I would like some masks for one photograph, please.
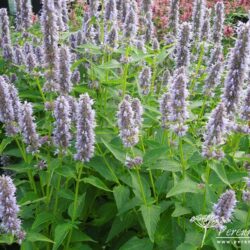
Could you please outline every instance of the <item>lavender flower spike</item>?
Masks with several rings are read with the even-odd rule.
[[[143,120],[142,116],[143,114],[143,108],[141,102],[138,98],[134,98],[132,101],[131,105],[134,112],[134,118],[135,124],[138,128],[139,129],[141,128]]]
[[[185,135],[188,128],[185,124],[186,121],[188,117],[187,104],[188,91],[187,88],[187,80],[185,75],[185,71],[184,67],[182,67],[178,69],[176,75],[173,80],[169,93],[170,93],[170,101],[169,105],[170,109],[169,119],[172,123],[170,127],[171,127],[178,136],[183,136]]]
[[[245,122],[250,122],[250,88],[249,86],[246,92],[246,96],[244,100],[242,108],[242,112],[241,116],[242,120],[247,121]]]
[[[22,18],[23,28],[26,30],[30,28],[32,24],[32,10],[31,1],[29,0],[22,0],[22,9],[21,14],[22,12]]]
[[[178,32],[179,22],[179,0],[171,0],[170,4],[169,21],[169,25],[168,23],[170,31],[172,32],[174,36],[176,36]]]
[[[213,110],[206,127],[206,131],[204,139],[204,141],[202,149],[202,154],[207,158],[213,158],[220,159],[224,157],[224,154],[220,147],[224,142],[224,138],[226,133],[227,133],[228,121],[226,117],[225,107],[223,103],[221,103]]]
[[[19,115],[19,121],[23,138],[25,142],[28,146],[26,150],[30,153],[36,153],[40,147],[39,136],[37,133],[36,128],[36,124],[35,124],[33,115],[32,106],[31,104],[25,101],[23,105],[22,106],[22,110]]]
[[[131,147],[137,144],[139,140],[139,129],[137,125],[136,124],[135,117],[135,113],[130,102],[131,97],[125,97],[123,101],[120,103],[119,108],[117,115],[118,119],[118,125],[120,132],[120,137],[123,143],[124,147]]]
[[[59,80],[60,92],[64,94],[68,94],[70,93],[72,89],[71,74],[70,65],[70,61],[71,61],[69,48],[67,46],[63,46],[60,48],[59,55]]]
[[[162,128],[166,129],[167,128],[169,127],[169,118],[170,102],[170,96],[168,92],[164,93],[159,101],[160,106],[161,120],[161,124]]]
[[[9,84],[5,81],[4,77],[0,76],[0,119],[5,125],[6,133],[8,136],[12,136],[16,134],[18,131],[17,123],[16,122],[15,115],[13,107],[13,104],[11,96],[9,89]]]
[[[9,18],[7,12],[7,10],[3,8],[1,9],[0,10],[0,26],[2,42],[2,48],[3,46],[3,45],[8,44],[10,47],[11,45],[10,31],[9,26]]]
[[[190,56],[189,48],[190,44],[190,27],[189,23],[185,22],[181,25],[180,33],[178,38],[178,42],[176,48],[177,53],[176,58],[177,56],[176,62],[177,60],[177,68],[182,67],[182,66],[187,67],[189,66]]]
[[[211,13],[209,8],[206,8],[204,16],[204,19],[201,30],[201,40],[206,41],[208,41],[210,38],[210,17]]]
[[[193,38],[193,42],[200,41],[201,36],[201,32],[203,21],[204,16],[205,12],[205,0],[195,0],[194,7],[193,6],[192,21],[192,26]]]
[[[96,125],[95,122],[95,112],[92,108],[93,102],[92,98],[91,100],[89,96],[86,92],[86,94],[81,95],[79,101],[77,111],[77,127],[76,146],[77,152],[75,156],[75,159],[83,162],[87,162],[93,157],[94,153],[95,134],[94,131]]]
[[[15,196],[16,188],[12,180],[9,176],[2,175],[0,178],[0,218],[1,222],[0,227],[5,233],[9,233],[15,236],[15,237],[20,244],[23,239],[24,239],[25,233],[22,231],[21,226],[21,221],[18,217],[19,210],[19,206],[17,204],[16,198]]]
[[[221,195],[217,203],[217,204],[214,205],[213,210],[213,214],[217,219],[220,225],[220,227],[219,229],[223,228],[223,225],[231,221],[231,218],[235,208],[237,202],[235,193],[233,190],[229,190],[227,191]]]
[[[152,73],[151,72],[151,68],[147,66],[143,68],[139,75],[139,84],[141,91],[142,94],[144,95],[148,95],[150,91],[151,81],[151,77]]]
[[[247,24],[243,24],[239,31],[236,43],[231,53],[229,61],[228,73],[225,80],[223,97],[223,101],[225,105],[227,113],[230,115],[235,112],[239,101],[243,83],[246,78],[246,73],[248,66],[249,61],[250,35],[250,27],[249,22]]]
[[[105,0],[105,15],[104,15],[106,23],[107,21],[116,22],[117,20],[117,14],[116,1],[114,0]]]
[[[214,8],[215,8],[215,14],[213,22],[213,28],[212,39],[214,43],[221,43],[221,41],[223,36],[223,32],[224,18],[225,20],[224,13],[224,5],[223,1],[219,1],[221,2],[217,2]]]
[[[46,81],[44,87],[45,91],[57,91],[59,87],[58,84],[58,29],[56,19],[55,11],[53,1],[45,0],[43,2],[43,10],[41,19],[42,29],[44,37],[43,42],[44,62],[46,69],[47,67],[46,77]]]
[[[152,0],[142,0],[142,8],[145,14],[146,13],[151,11],[152,4]]]
[[[71,124],[70,113],[70,106],[68,100],[64,96],[60,96],[55,100],[54,116],[56,120],[55,123],[55,128],[53,133],[53,137],[55,145],[59,148],[59,152],[61,149],[64,153],[65,152],[69,146],[71,138],[70,129]]]
[[[125,20],[123,30],[124,28],[124,32],[123,34],[125,39],[129,39],[127,40],[132,41],[135,37],[137,33],[138,27],[137,28],[138,22],[138,18],[136,13],[133,8],[130,8],[130,10],[127,14]]]
[[[22,22],[22,0],[15,0],[16,8],[16,16],[15,20],[16,28],[17,31],[22,31],[23,27]]]
[[[118,47],[118,31],[116,25],[113,25],[112,29],[111,29],[106,38],[106,43],[110,48],[115,49]]]

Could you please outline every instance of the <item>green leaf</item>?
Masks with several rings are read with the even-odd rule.
[[[0,146],[0,154],[2,154],[2,153],[7,146],[8,145],[12,142],[12,138],[4,138],[1,143]]]
[[[126,205],[129,199],[130,193],[130,192],[129,188],[121,185],[116,187],[113,190],[114,196],[116,203],[118,211],[119,213],[120,211],[120,209],[124,207],[125,203]]]
[[[226,172],[224,166],[222,164],[218,165],[220,164],[215,164],[211,163],[210,165],[211,169],[213,169],[217,175],[221,180],[223,182],[227,185],[231,187],[231,185],[228,180]]]
[[[96,242],[93,239],[86,234],[81,231],[77,230],[74,230],[72,234],[71,242]]]
[[[126,159],[126,154],[122,152],[120,148],[117,148],[113,145],[112,145],[102,138],[101,140],[107,148],[114,156],[114,157],[122,163],[124,164]]]
[[[148,238],[138,239],[140,238],[136,237],[137,236],[133,237],[129,240],[122,246],[121,246],[119,250],[153,250],[153,245]]]
[[[54,241],[55,243],[53,247],[53,250],[57,250],[61,245],[63,241],[66,237],[69,232],[72,228],[72,225],[68,223],[63,223],[65,224],[60,224],[56,226],[55,231],[55,237]]]
[[[94,186],[105,191],[111,192],[111,190],[107,187],[105,183],[98,178],[94,176],[90,176],[90,177],[83,178],[83,180],[84,182]]]
[[[148,150],[145,154],[144,158],[144,162],[152,162],[157,161],[163,156],[167,157],[166,156],[166,152],[168,151],[168,147],[166,146],[162,146],[151,150]]]
[[[185,207],[182,207],[180,204],[176,204],[176,206],[174,212],[172,213],[172,217],[177,217],[187,214],[191,213],[191,210]]]
[[[178,182],[177,182],[175,186],[168,192],[167,197],[175,196],[184,193],[196,193],[200,192],[199,188],[198,187],[198,183],[196,183],[189,179],[185,179]]]
[[[151,164],[149,164],[148,169],[162,170],[164,171],[177,172],[182,170],[181,167],[180,163],[176,161],[172,160],[159,160],[155,163]],[[146,164],[145,164],[146,166],[148,165]]]
[[[102,69],[113,69],[120,68],[121,66],[121,64],[117,61],[113,59],[111,61],[100,65],[98,67]]]
[[[35,242],[39,241],[46,242],[54,243],[53,241],[44,235],[39,233],[33,232],[29,232],[26,237],[28,241]]]
[[[178,246],[176,250],[196,250],[197,248],[197,247],[191,244],[187,243],[182,243],[182,244]]]
[[[152,242],[154,242],[154,236],[156,229],[158,223],[160,219],[161,208],[158,206],[153,205],[149,206],[143,205],[141,207],[142,216],[148,233],[149,237]]]
[[[37,215],[35,220],[33,224],[32,225],[32,229],[35,229],[41,225],[48,222],[53,221],[54,216],[53,215],[53,214],[47,212],[43,212]]]
[[[78,197],[76,210],[75,219],[77,219],[81,214],[84,208],[85,199],[86,197],[86,193],[84,193],[84,194]],[[73,217],[74,203],[75,202],[72,202],[69,207],[68,209],[68,213],[71,218]]]

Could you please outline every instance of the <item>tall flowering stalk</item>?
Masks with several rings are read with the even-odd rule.
[[[224,14],[224,5],[223,1],[219,1],[221,2],[217,2],[214,8],[215,10],[215,14],[213,22],[213,26],[212,39],[214,43],[221,43],[222,37],[223,37],[224,19],[225,19]]]
[[[114,49],[116,49],[118,46],[118,30],[116,25],[113,25],[113,26],[109,32],[106,38],[106,45],[111,48]]]
[[[6,233],[8,233],[14,235],[18,242],[21,244],[21,243],[25,236],[25,232],[21,230],[21,221],[18,217],[18,214],[20,210],[18,205],[17,204],[15,193],[16,193],[16,188],[12,180],[9,176],[2,175],[1,177],[0,175],[0,221],[1,219],[0,228]]]
[[[71,58],[69,49],[67,46],[63,46],[60,48],[59,55],[59,79],[58,83],[59,83],[60,92],[63,94],[68,94],[70,93],[72,89],[71,74],[70,66]]]
[[[138,128],[139,129],[141,128],[143,119],[142,117],[143,113],[143,108],[141,102],[138,98],[134,98],[131,103],[132,109],[134,112],[134,118],[135,124]]]
[[[221,230],[224,228],[224,224],[230,222],[237,202],[235,192],[232,190],[227,190],[226,192],[221,195],[217,203],[214,205],[213,210],[213,214],[218,221],[219,223],[219,228],[217,228]]]
[[[146,13],[151,11],[152,4],[152,0],[142,0],[142,8],[145,14]]]
[[[54,91],[58,90],[58,64],[59,66],[58,59],[58,34],[57,19],[55,13],[56,13],[54,7],[53,1],[45,0],[44,0],[43,5],[42,19],[41,25],[42,23],[42,29],[44,37],[43,40],[44,62],[47,69],[46,76],[46,82],[43,88],[47,91]]]
[[[23,27],[22,20],[22,0],[15,0],[16,8],[16,15],[15,19],[16,29],[18,31],[22,31]]]
[[[145,25],[145,42],[147,43],[151,42],[152,38],[154,34],[154,24],[152,18],[152,12],[147,12],[145,18],[145,22],[146,20]]]
[[[25,142],[28,145],[26,149],[28,153],[36,153],[38,150],[40,146],[39,136],[37,133],[36,129],[36,125],[34,121],[32,106],[31,104],[25,101],[22,105],[20,114],[19,115],[19,121],[22,135]]]
[[[68,30],[69,27],[68,26],[69,19],[68,14],[67,0],[61,0],[61,8],[62,8],[61,10],[62,20],[64,24],[64,31]]]
[[[9,87],[9,85],[6,81],[3,76],[0,76],[0,119],[5,125],[6,134],[9,136],[13,136],[17,134],[18,130],[18,127],[16,121],[15,116],[12,99]]]
[[[170,95],[167,90],[161,97],[159,101],[160,106],[161,120],[161,124],[162,128],[167,129],[169,126],[169,120],[170,104]]]
[[[170,109],[169,119],[171,122],[170,128],[174,130],[173,131],[179,136],[183,136],[186,134],[188,127],[185,123],[188,118],[187,103],[188,92],[187,87],[187,79],[185,75],[185,72],[184,67],[181,67],[176,74],[171,85],[170,92],[169,90],[170,96],[170,101],[169,105]]]
[[[8,11],[4,8],[0,9],[0,25],[1,35],[2,43],[1,41],[2,49],[7,43],[7,45],[11,46],[10,30],[9,25],[9,18],[7,12]]]
[[[225,107],[223,103],[220,103],[212,112],[206,127],[206,132],[204,137],[204,141],[202,149],[202,155],[209,159],[212,158],[220,159],[224,157],[224,154],[221,148],[224,142],[225,136],[226,132],[227,134],[228,121],[226,117],[226,111]]]
[[[104,17],[106,22],[110,22],[114,23],[115,22],[116,24],[117,20],[117,12],[116,1],[114,0],[105,0],[105,13]]]
[[[92,109],[93,101],[89,96],[88,94],[84,94],[80,96],[77,109],[77,127],[76,144],[76,148],[77,152],[75,156],[75,159],[83,162],[87,162],[91,159],[94,154],[95,132],[94,133],[95,125],[95,111]]]
[[[142,69],[142,70],[139,75],[139,84],[141,91],[142,94],[144,95],[148,95],[150,91],[151,81],[152,74],[151,69],[150,67],[146,66]]]
[[[176,62],[177,68],[183,67],[181,66],[187,67],[189,66],[190,58],[189,45],[190,47],[190,27],[189,23],[185,22],[181,25],[180,34],[179,32],[178,42],[176,46],[177,55],[176,56]]]
[[[93,16],[97,16],[97,14],[98,8],[100,4],[99,0],[89,0],[89,6],[91,18]]]
[[[210,40],[210,20],[211,22],[210,17],[210,15],[211,13],[209,8],[206,8],[205,11],[204,18],[201,30],[201,40],[206,41]]]
[[[177,36],[178,32],[179,24],[179,0],[171,0],[170,5],[169,19],[168,26],[171,32],[172,32],[174,36]]]
[[[123,143],[124,147],[131,147],[137,144],[139,140],[139,134],[138,119],[135,119],[137,115],[135,114],[136,110],[133,110],[133,109],[130,96],[126,96],[123,100],[119,105],[119,109],[117,114],[118,120],[118,125],[120,132],[120,137]]]
[[[53,134],[53,139],[55,144],[58,148],[59,153],[60,151],[65,152],[69,146],[70,144],[71,137],[70,128],[71,124],[70,113],[70,106],[67,98],[63,96],[59,96],[55,101],[54,116],[56,120],[55,123],[55,128]]]
[[[192,15],[192,24],[193,40],[194,42],[199,41],[200,41],[201,36],[201,32],[203,21],[204,16],[205,12],[205,0],[195,0]]]
[[[30,28],[32,24],[32,10],[31,1],[29,0],[22,0],[22,8],[21,12],[22,16],[22,27],[26,30]]]
[[[246,92],[246,96],[243,103],[242,108],[242,112],[241,116],[242,120],[243,120],[249,123],[250,121],[250,88],[249,86]]]
[[[248,66],[249,58],[248,60],[249,55],[250,35],[250,28],[249,23],[242,25],[239,31],[237,39],[235,46],[232,51],[230,56],[229,61],[228,73],[226,77],[224,87],[223,100],[227,113],[230,115],[235,112],[240,99],[240,95],[242,88],[243,83],[246,78],[246,73]]]
[[[135,9],[131,8],[130,9],[126,16],[123,29],[124,29],[123,35],[125,36],[123,37],[129,41],[131,41],[136,37],[138,28],[137,26],[138,24],[138,20],[137,13],[133,10]]]
[[[64,31],[65,30],[64,23],[62,17],[62,0],[54,0],[54,4],[55,8],[57,11],[57,24],[58,28],[60,31]]]

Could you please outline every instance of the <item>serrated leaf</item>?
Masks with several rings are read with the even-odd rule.
[[[54,217],[53,214],[52,214],[48,212],[43,212],[37,215],[35,220],[33,224],[32,225],[32,229],[35,229],[41,225],[48,222],[52,221]]]
[[[53,246],[53,250],[57,250],[59,248],[66,237],[71,229],[72,229],[72,225],[68,223],[63,223],[65,224],[60,224],[56,226],[55,231],[55,238],[54,240],[55,244]]]
[[[153,249],[153,245],[151,241],[147,238],[139,239],[139,238],[135,236],[128,240],[125,244],[121,246],[119,250],[151,250]]]
[[[196,183],[189,179],[184,179],[177,183],[176,184],[168,193],[166,198],[177,195],[184,193],[197,193],[201,190],[198,189],[198,183]]]
[[[113,189],[114,197],[115,199],[118,212],[120,212],[120,209],[124,207],[124,205],[128,202],[130,193],[130,191],[128,187],[120,185],[121,186],[118,186]]]
[[[39,242],[37,241],[47,242],[54,243],[53,241],[44,235],[40,233],[33,232],[29,232],[26,237],[28,241],[33,242]]]
[[[221,163],[221,165],[217,164],[210,164],[211,169],[214,170],[217,175],[221,180],[222,181],[227,185],[231,187],[231,185],[229,181],[228,180],[226,172],[224,167]]]
[[[161,208],[159,206],[153,205],[147,206],[149,205],[142,205],[141,208],[142,216],[148,233],[149,237],[152,242],[154,242],[154,236],[156,229],[158,223],[160,219]]]
[[[91,177],[83,178],[83,180],[84,182],[94,186],[105,191],[111,192],[111,190],[107,187],[105,183],[98,178],[94,176],[89,176]]]

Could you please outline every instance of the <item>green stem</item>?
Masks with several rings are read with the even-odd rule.
[[[83,168],[83,164],[79,164],[78,174],[76,182],[75,194],[73,206],[73,212],[71,220],[72,224],[73,225],[75,221],[77,216],[76,216],[78,200],[79,189],[81,178]],[[67,239],[66,249],[69,249],[69,247],[72,235],[72,228],[69,233],[68,240]]]
[[[137,166],[136,169],[138,180],[140,186],[141,192],[143,199],[145,205],[147,206],[147,203],[145,194],[142,183],[140,174],[139,169]]]
[[[202,241],[201,246],[201,250],[204,245],[207,232],[207,228],[205,226],[205,229]]]
[[[182,167],[182,171],[183,179],[185,178],[186,172],[185,174],[186,170],[186,165],[184,157],[183,148],[183,144],[182,139],[183,138],[179,137],[179,150],[181,162]]]
[[[128,69],[128,63],[126,63],[124,68],[123,79],[123,97],[125,96],[126,90],[127,81]],[[126,60],[128,57],[129,51],[127,47],[126,49],[125,56]]]

